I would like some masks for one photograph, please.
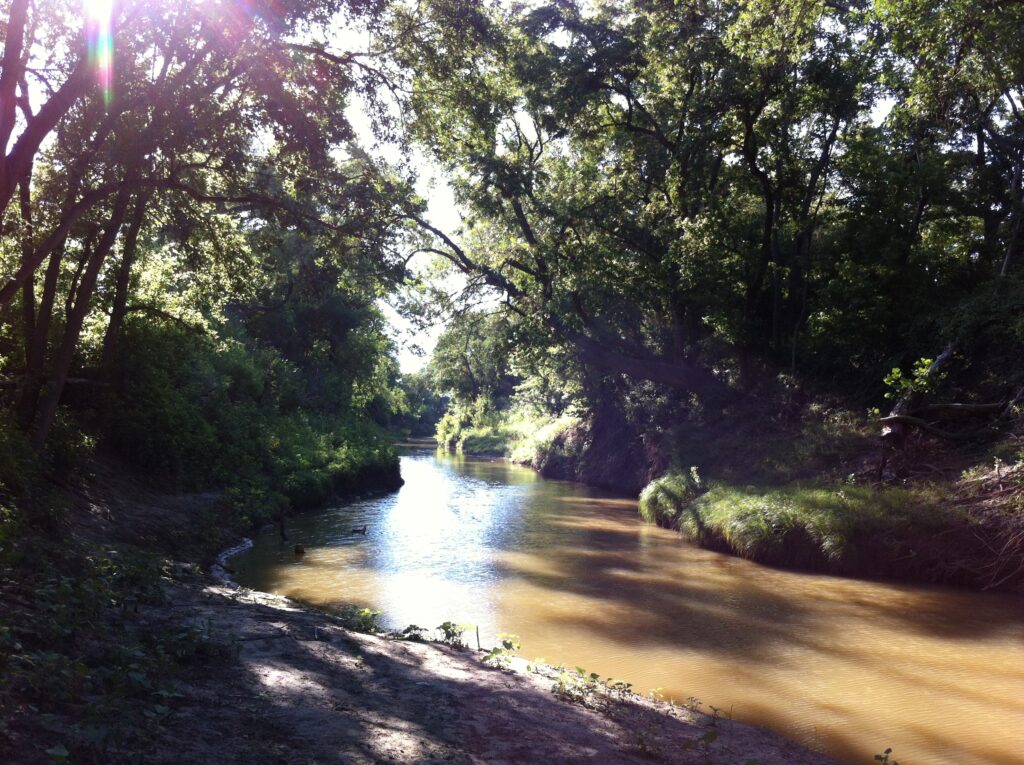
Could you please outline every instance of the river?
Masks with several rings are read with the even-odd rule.
[[[503,631],[519,635],[524,658],[583,667],[683,703],[693,696],[737,719],[768,726],[806,745],[851,763],[871,763],[873,755],[890,746],[902,765],[1024,764],[1024,601],[1020,597],[803,574],[769,568],[685,544],[675,533],[642,523],[634,501],[575,484],[542,479],[529,469],[505,463],[420,451],[401,457],[405,485],[397,493],[291,519],[287,546],[273,533],[256,538],[254,547],[232,559],[240,584],[318,605],[356,604],[382,610],[381,623],[396,629],[412,623],[432,629],[446,619],[479,626],[485,648]],[[291,550],[296,541],[308,551],[298,559]],[[366,535],[351,533],[366,524]]]

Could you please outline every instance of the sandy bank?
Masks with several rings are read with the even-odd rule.
[[[276,596],[198,583],[172,584],[169,603],[147,616],[192,628],[223,647],[218,660],[205,663],[180,681],[157,748],[146,757],[148,762],[427,763],[640,762],[797,764],[832,762],[765,730],[641,698],[607,699],[596,710],[560,699],[551,692],[554,670],[528,671],[525,661],[515,660],[511,672],[484,665],[478,652],[349,632],[329,615],[305,609]]]

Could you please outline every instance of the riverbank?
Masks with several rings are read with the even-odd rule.
[[[175,625],[193,625],[222,647],[225,658],[186,674],[176,685],[169,712],[154,741],[150,762],[395,762],[399,763],[604,762],[742,763],[754,760],[761,765],[833,762],[819,754],[808,752],[765,730],[643,698],[592,694],[589,707],[561,700],[550,691],[558,673],[546,668],[528,672],[523,661],[515,659],[511,671],[486,666],[477,651],[350,632],[329,616],[262,593],[175,582],[168,590]],[[168,618],[167,609],[153,612],[148,618]]]
[[[217,586],[204,571],[212,543],[224,544],[216,495],[163,495],[117,473],[115,464],[94,465],[88,482],[76,488],[61,524],[64,545],[59,551],[41,537],[21,536],[20,557],[2,579],[0,602],[7,616],[0,638],[0,657],[7,683],[1,698],[0,760],[11,763],[70,762],[300,762],[508,762],[537,761],[694,762],[823,763],[829,761],[763,729],[626,694],[604,692],[585,678],[567,680],[576,704],[551,692],[559,681],[554,670],[527,671],[523,661],[511,660],[513,672],[488,667],[479,652],[350,632],[339,619],[264,594]],[[50,648],[34,651],[21,642],[28,633]]]
[[[639,512],[646,521],[678,531],[682,537],[703,547],[773,566],[845,576],[960,586],[981,590],[1024,591],[1024,417],[1012,418],[999,436],[960,445],[919,433],[901,456],[898,473],[878,478],[879,443],[875,424],[837,403],[776,395],[776,416],[764,417],[753,401],[740,401],[717,421],[696,421],[653,433],[608,408],[585,417],[565,417],[542,422],[511,414],[496,425],[446,434],[448,447],[468,455],[503,456],[534,469],[544,477],[574,481],[639,497]]]

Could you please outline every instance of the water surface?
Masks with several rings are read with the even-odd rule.
[[[421,452],[402,457],[403,488],[394,494],[292,519],[287,546],[271,533],[257,539],[253,549],[232,559],[241,584],[320,605],[354,603],[383,611],[382,623],[395,629],[412,623],[432,629],[446,619],[479,625],[485,648],[503,631],[520,636],[523,656],[582,667],[682,702],[692,695],[742,720],[769,726],[794,739],[852,763],[870,763],[874,754],[890,746],[902,765],[1024,764],[1024,602],[1018,597],[854,580],[775,570],[687,545],[671,532],[641,523],[634,502],[574,484],[543,479],[527,469],[505,463]],[[308,554],[297,560],[291,550],[295,541],[305,544]],[[351,533],[366,524],[366,536]]]

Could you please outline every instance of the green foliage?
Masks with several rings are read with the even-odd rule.
[[[428,372],[424,370],[420,372],[402,376],[398,381],[398,387],[405,398],[400,409],[389,418],[388,428],[410,437],[426,437],[435,436],[439,422],[445,413],[448,402],[447,398],[435,393]]]
[[[662,526],[673,528],[679,524],[681,514],[687,506],[703,493],[707,492],[708,488],[701,480],[696,467],[692,467],[687,471],[676,471],[668,473],[652,482],[645,487],[639,498],[639,511],[644,520]]]
[[[444,415],[438,423],[435,437],[441,447],[454,452],[474,454],[508,454],[513,435],[505,422],[505,413],[498,410],[496,404],[488,396],[481,395],[469,402],[453,401]]]
[[[877,404],[886,372],[937,352],[955,337],[978,366],[965,381],[995,376],[1008,388],[1017,373],[995,356],[1022,355],[1022,338],[980,349],[973,341],[992,326],[1019,326],[1018,310],[988,324],[984,301],[1001,302],[1021,288],[1021,112],[1006,84],[1019,81],[1021,8],[1005,3],[979,19],[969,3],[904,0],[868,5],[794,2],[727,2],[679,10],[678,4],[640,3],[474,6],[437,2],[393,8],[380,45],[396,55],[394,74],[408,84],[403,107],[413,141],[446,168],[464,210],[465,228],[455,241],[426,232],[429,245],[470,283],[437,356],[443,387],[469,399],[485,391],[480,381],[509,370],[525,384],[557,380],[556,391],[539,384],[552,414],[561,414],[560,393],[595,408],[601,385],[648,380],[702,396],[701,373],[720,374],[732,350]],[[465,310],[475,296],[495,307],[485,333],[482,312]],[[511,364],[492,351],[511,338]]]
[[[47,753],[54,758],[101,760],[110,745],[142,747],[147,733],[170,712],[167,702],[173,695],[168,682],[182,664],[197,662],[222,652],[223,647],[211,640],[207,631],[195,626],[155,627],[139,615],[140,608],[164,603],[161,562],[130,547],[83,550],[68,544],[58,546],[29,528],[20,529],[17,546],[0,545],[0,598],[8,607],[0,633],[0,671],[6,680],[0,687],[0,715],[11,720],[15,711],[29,703],[38,716],[63,715],[73,721]],[[10,533],[0,529],[0,538]]]
[[[454,648],[462,649],[466,647],[463,637],[464,633],[470,628],[470,625],[457,623],[447,620],[437,627],[440,637],[441,642]]]
[[[499,668],[506,669],[510,666],[511,660],[522,646],[516,635],[502,633],[498,635],[500,644],[491,648],[483,657],[484,662],[490,663]]]
[[[571,437],[582,421],[578,416],[566,413],[558,416],[537,411],[534,407],[526,405],[517,397],[504,409],[499,409],[490,399],[481,397],[468,404],[453,401],[439,422],[435,438],[440,446],[450,451],[469,454],[506,456],[518,462],[539,468],[552,461],[578,459],[582,453],[585,443]]]
[[[338,615],[345,627],[353,631],[373,634],[379,631],[378,620],[382,612],[363,607],[352,605],[347,605],[338,610]]]
[[[473,428],[463,432],[459,438],[457,450],[462,453],[473,454],[490,454],[507,455],[510,450],[510,445],[513,435],[509,430],[496,427],[487,427],[483,428]]]
[[[4,497],[25,496],[36,486],[40,467],[37,457],[30,447],[27,437],[11,420],[7,412],[0,412],[0,502]]]
[[[424,637],[428,630],[427,629],[414,624],[410,624],[403,628],[398,634],[401,639],[417,642],[421,642],[425,639]]]
[[[885,376],[883,382],[889,389],[885,395],[887,399],[897,400],[908,394],[933,392],[946,375],[944,370],[933,370],[934,359],[928,358],[921,358],[916,361],[910,374],[906,374],[898,367],[892,369],[890,373]]]
[[[516,380],[510,370],[509,357],[512,347],[512,325],[501,312],[485,313],[472,311],[452,317],[438,340],[427,369],[434,389],[451,396],[456,400],[466,402],[484,399],[501,406],[512,393]]]
[[[966,522],[962,512],[942,502],[938,490],[895,488],[876,489],[857,485],[829,486],[797,483],[781,488],[763,488],[716,485],[702,493],[684,492],[690,484],[673,475],[667,492],[656,486],[644,492],[653,506],[688,538],[704,546],[726,550],[759,562],[827,571],[840,574],[904,574],[892,561],[909,556],[922,572],[943,568],[946,549],[931,549],[927,543],[937,532],[960,528]]]
[[[178,488],[189,489],[229,486],[221,503],[245,522],[258,525],[286,510],[321,506],[337,493],[352,492],[364,482],[395,485],[398,465],[385,433],[360,413],[326,414],[296,404],[302,400],[303,372],[272,350],[255,348],[233,341],[217,344],[171,326],[142,323],[130,325],[115,407],[118,415],[110,420],[110,443],[131,465]]]
[[[693,742],[702,756],[706,764],[710,765],[711,761],[711,745],[718,739],[720,734],[716,731],[707,731],[699,737]]]
[[[557,461],[578,461],[582,456],[586,446],[585,440],[575,437],[580,430],[582,421],[578,416],[568,413],[557,416],[548,416],[532,414],[527,410],[519,409],[510,414],[510,427],[516,435],[511,452],[512,459],[539,468]]]
[[[576,667],[573,671],[563,670],[558,675],[552,687],[552,693],[562,699],[591,708],[599,708],[603,702],[602,693],[604,686],[598,673],[588,673],[581,667]]]
[[[218,501],[219,506],[228,516],[237,519],[244,527],[257,528],[261,525],[273,521],[289,510],[290,503],[286,495],[268,489],[261,483],[237,483],[226,490]]]

